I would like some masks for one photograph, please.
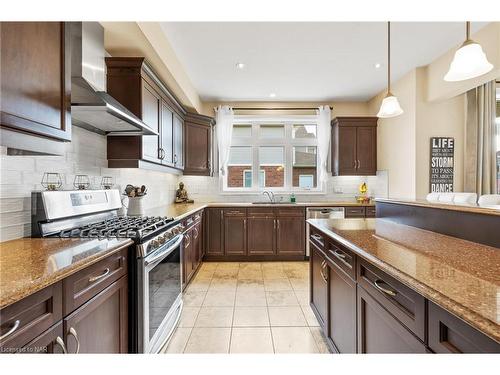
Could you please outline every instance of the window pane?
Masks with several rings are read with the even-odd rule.
[[[234,138],[251,137],[252,135],[252,126],[248,124],[234,124],[233,126],[233,130],[232,137]]]
[[[305,125],[293,125],[293,138],[316,138],[316,125],[312,125],[309,124]]]
[[[284,138],[285,130],[284,125],[261,125],[260,128],[260,137],[263,138]]]
[[[228,187],[246,187],[250,188],[252,185],[252,147],[231,147],[230,151],[228,167],[228,172],[227,181]]]
[[[293,160],[292,183],[292,187],[300,187],[306,189],[315,188],[317,185],[317,165],[316,146],[305,146],[303,147],[293,147]]]
[[[284,155],[284,147],[259,147],[259,187],[283,187],[285,178]]]

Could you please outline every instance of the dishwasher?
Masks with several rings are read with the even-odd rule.
[[[307,219],[341,219],[345,218],[345,211],[344,207],[308,207],[306,210]],[[310,256],[309,237],[309,224],[306,227],[306,256]]]

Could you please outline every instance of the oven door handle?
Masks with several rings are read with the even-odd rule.
[[[173,244],[171,244],[167,249],[163,250],[154,256],[150,258],[146,257],[144,261],[145,266],[148,266],[162,259],[168,255],[169,254],[182,243],[183,238],[183,234],[180,234]]]

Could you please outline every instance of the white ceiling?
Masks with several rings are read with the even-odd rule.
[[[247,100],[304,101],[331,101],[368,100],[386,87],[386,47],[387,39],[386,22],[277,23],[211,22],[164,22],[161,26],[202,100],[226,100],[243,101]],[[448,50],[460,44],[464,38],[465,28],[464,23],[448,22],[397,22],[391,24],[391,63],[393,82],[415,67],[426,65]],[[472,23],[472,33],[483,27],[487,23]],[[241,71],[234,66],[240,61],[247,66]],[[373,66],[381,62],[382,67],[377,69]],[[270,98],[270,93],[276,93],[276,98]]]

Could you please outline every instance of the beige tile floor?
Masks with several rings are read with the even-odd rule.
[[[178,327],[169,343],[161,352],[168,353],[328,353],[328,348],[323,334],[309,304],[309,279],[308,262],[247,262],[243,263],[231,262],[209,262],[203,264],[194,279],[184,293],[184,307]]]

